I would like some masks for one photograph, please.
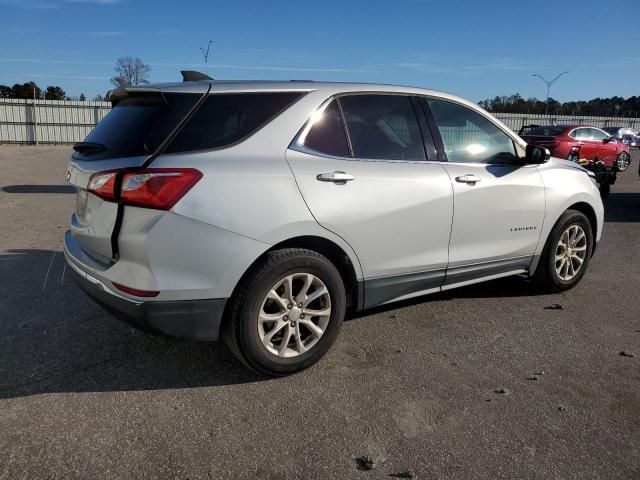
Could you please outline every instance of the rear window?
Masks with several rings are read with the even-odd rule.
[[[537,127],[533,128],[522,135],[531,136],[557,136],[561,134],[566,129],[563,127],[546,126]]]
[[[84,160],[100,160],[126,157],[145,156],[154,152],[170,133],[187,114],[201,96],[194,94],[168,94],[162,95],[155,95],[126,98],[118,103],[92,131],[78,147],[79,152],[73,153],[75,157]],[[89,147],[82,149],[82,144]]]
[[[173,153],[220,148],[234,144],[244,139],[255,132],[276,116],[304,94],[300,92],[275,92],[265,93],[212,94],[199,108],[193,116],[179,133],[171,145],[166,149],[165,153]]]

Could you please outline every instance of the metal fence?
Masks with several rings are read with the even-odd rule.
[[[77,101],[34,100],[12,99],[0,99],[0,143],[31,144],[68,144],[82,141],[93,128],[111,109],[111,104],[107,102]]]
[[[563,124],[582,124],[589,125],[601,128],[610,127],[622,127],[640,130],[640,118],[626,117],[586,116],[560,115],[528,114],[500,113],[493,113],[493,115],[507,125],[513,131],[518,132],[521,127],[526,125]]]
[[[0,143],[27,144],[72,144],[83,140],[91,130],[111,109],[111,104],[107,102],[4,99],[0,99]],[[603,128],[609,126],[629,127],[640,130],[640,118],[620,117],[586,117],[563,115],[554,115],[494,113],[495,116],[516,132],[524,125],[553,123],[562,124],[587,124]]]

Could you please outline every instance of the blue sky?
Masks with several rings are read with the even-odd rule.
[[[0,0],[2,16],[0,63],[0,85],[35,80],[40,86],[61,85],[69,95],[106,93],[116,58],[127,55],[140,57],[152,67],[151,81],[178,81],[180,68],[204,70],[200,47],[214,41],[209,60],[209,74],[219,79],[304,79],[392,83],[438,89],[476,100],[501,95],[546,96],[546,86],[531,74],[537,73],[549,78],[566,69],[571,71],[552,87],[552,96],[563,101],[599,97],[640,95],[640,6],[636,0],[578,1],[509,1],[347,0],[301,1],[277,0],[218,2],[214,1],[86,0]]]

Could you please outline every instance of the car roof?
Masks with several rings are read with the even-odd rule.
[[[564,130],[568,130],[578,128],[594,128],[602,130],[602,128],[591,125],[583,124],[559,124],[553,125],[549,124],[551,125],[540,125],[539,128],[559,128]]]
[[[282,81],[270,80],[204,80],[200,81],[190,81],[150,84],[137,87],[128,87],[124,90],[131,92],[149,90],[159,90],[167,92],[186,93],[204,93],[210,83],[212,93],[243,92],[288,91],[317,91],[322,92],[329,96],[341,93],[356,92],[378,92],[403,93],[417,95],[435,96],[441,98],[448,99],[471,106],[478,110],[477,105],[463,98],[444,92],[422,88],[387,84],[340,82],[318,82],[310,80],[286,80]]]

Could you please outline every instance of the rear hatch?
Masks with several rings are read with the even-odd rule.
[[[130,89],[118,91],[114,99],[114,108],[81,143],[75,145],[68,167],[67,179],[77,190],[76,209],[71,220],[71,234],[85,253],[107,267],[113,259],[112,235],[116,226],[120,208],[117,203],[106,201],[87,190],[90,178],[94,173],[126,168],[141,167],[149,160],[208,90],[209,84],[201,84],[191,88],[190,93],[172,92],[161,92],[155,89]]]

